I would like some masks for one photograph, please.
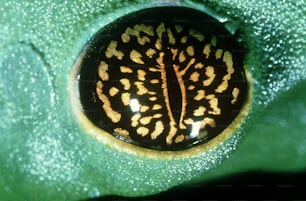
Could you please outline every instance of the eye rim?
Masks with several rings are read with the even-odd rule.
[[[98,142],[119,151],[147,158],[158,159],[162,158],[167,159],[175,157],[178,158],[186,158],[197,155],[217,147],[237,133],[241,128],[239,126],[243,124],[251,109],[253,90],[253,84],[251,74],[246,65],[243,65],[247,87],[245,102],[239,112],[230,124],[221,132],[215,137],[207,142],[182,150],[157,150],[146,148],[132,144],[120,139],[96,126],[86,115],[82,108],[83,108],[80,100],[79,87],[79,74],[81,67],[82,59],[91,48],[89,43],[87,43],[78,56],[71,70],[68,81],[68,88],[72,110],[83,132],[94,138]],[[191,9],[208,14],[203,12],[203,11],[192,8],[180,6],[170,6],[172,7],[186,8]],[[137,12],[142,10],[134,11],[132,12]],[[112,23],[117,20],[115,18]],[[131,13],[125,14],[127,15],[132,14]],[[164,7],[170,7],[168,6],[161,6]],[[99,29],[100,31],[103,27]]]

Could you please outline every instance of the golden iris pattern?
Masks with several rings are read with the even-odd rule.
[[[222,132],[233,120],[237,115],[245,102],[248,87],[243,66],[243,59],[245,52],[234,36],[227,31],[220,22],[198,11],[186,8],[170,7],[159,7],[136,12],[120,18],[97,33],[89,43],[87,50],[82,59],[79,77],[79,90],[82,106],[85,114],[97,127],[122,140],[142,147],[159,150],[183,150],[207,142]]]

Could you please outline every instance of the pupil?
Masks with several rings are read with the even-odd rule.
[[[180,117],[181,113],[182,103],[182,94],[180,90],[179,81],[176,76],[175,72],[172,65],[173,65],[173,60],[172,62],[171,54],[170,54],[166,56],[165,57],[165,67],[167,82],[168,93],[171,110],[173,114],[175,121],[175,122],[179,122]]]
[[[147,9],[132,13],[119,19],[100,30],[89,42],[84,52],[80,66],[79,77],[79,86],[80,100],[85,114],[97,127],[126,142],[145,148],[160,150],[183,150],[208,142],[221,133],[235,118],[245,102],[248,87],[243,66],[243,61],[246,51],[237,41],[235,37],[226,30],[220,22],[201,12],[192,9],[179,7],[159,7]]]

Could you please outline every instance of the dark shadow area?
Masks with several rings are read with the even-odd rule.
[[[174,201],[197,201],[195,200],[204,201],[216,201],[222,199],[239,201],[254,200],[254,199],[259,200],[272,201],[281,200],[306,201],[306,172],[294,173],[281,173],[259,172],[251,172],[249,173],[243,173],[218,179],[208,182],[176,187],[165,192],[159,194],[137,198],[131,198],[116,196],[109,196],[93,199],[83,200],[86,201],[161,201],[165,200]]]

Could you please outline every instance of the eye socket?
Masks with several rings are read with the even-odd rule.
[[[79,99],[79,111],[84,114],[81,124],[87,128],[92,125],[97,132],[93,136],[104,138],[106,134],[108,139],[116,140],[108,136],[113,136],[122,141],[141,147],[161,151],[176,150],[185,150],[200,145],[217,142],[230,136],[242,120],[247,110],[246,106],[249,100],[249,80],[244,68],[243,62],[246,51],[233,35],[228,32],[220,22],[205,14],[190,8],[176,7],[156,7],[135,12],[119,18],[96,33],[83,50],[74,68],[77,94],[72,100]]]

